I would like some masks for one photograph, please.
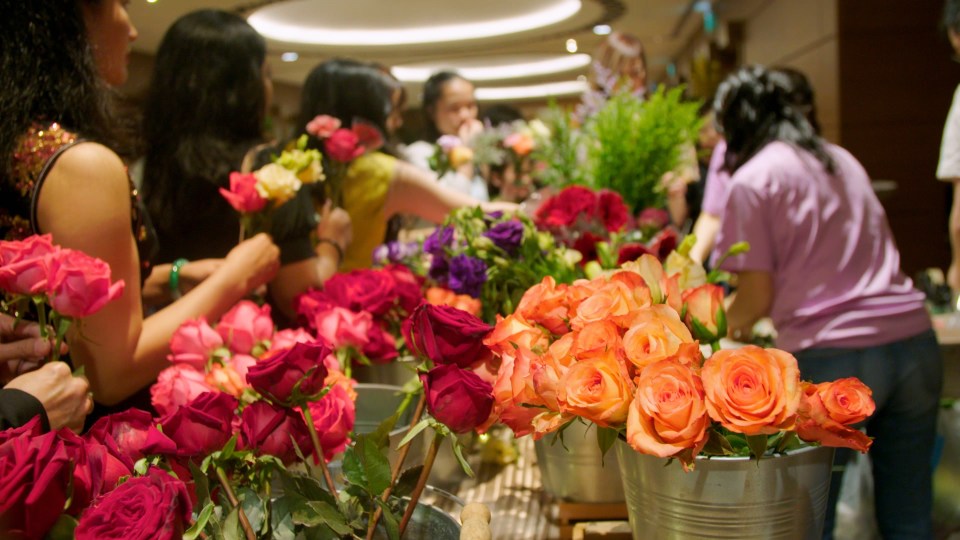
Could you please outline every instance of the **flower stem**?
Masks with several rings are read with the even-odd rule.
[[[721,346],[719,340],[720,339],[716,339],[718,340],[712,341],[710,343],[712,353],[715,353],[721,350]]]
[[[221,485],[224,489],[230,503],[237,508],[239,520],[246,536],[247,540],[256,540],[256,536],[248,519],[232,489],[228,480],[225,472],[221,466],[216,466],[216,473]]]
[[[315,453],[314,459],[314,463],[319,465],[328,488],[335,499],[338,499],[338,493],[336,489],[331,475],[325,459],[323,449],[321,444],[308,406],[305,403],[301,405],[301,409],[304,415]]]
[[[381,501],[386,502],[388,499],[398,478],[404,462],[409,452],[412,442],[401,448],[396,462],[391,472],[391,480],[387,488],[381,496]],[[425,393],[422,393],[415,410],[408,428],[408,432],[419,422],[425,409],[426,400]],[[378,506],[370,521],[368,528],[366,539],[372,540],[373,535],[377,524],[382,514],[382,509]]]
[[[443,435],[437,433],[434,438],[429,449],[425,460],[423,469],[412,493],[410,501],[406,509],[399,525],[399,537],[402,538],[406,528],[414,512],[419,500],[425,486],[440,446],[443,440]]]

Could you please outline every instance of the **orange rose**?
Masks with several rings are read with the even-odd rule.
[[[634,313],[629,322],[629,328],[623,338],[623,343],[627,359],[639,369],[676,354],[681,344],[694,342],[691,334],[681,321],[677,312],[670,307],[662,304],[641,309]]]
[[[492,332],[482,342],[495,353],[511,354],[518,347],[530,350],[544,349],[549,345],[548,337],[541,329],[530,324],[520,314],[513,314],[504,318],[498,315],[496,324]]]
[[[536,415],[531,421],[533,431],[533,436],[534,440],[540,440],[546,435],[557,430],[572,419],[572,416],[554,412],[544,412]]]
[[[870,389],[856,378],[849,378],[817,385],[806,382],[801,383],[802,397],[799,407],[796,428],[798,436],[803,440],[810,442],[818,442],[824,446],[849,448],[864,452],[868,451],[873,441],[861,431],[846,426],[863,420],[875,410]]]
[[[571,366],[561,381],[558,396],[562,412],[580,416],[601,426],[609,427],[621,424],[626,421],[632,396],[631,383],[621,375],[621,371],[616,362],[606,358],[598,358],[575,363]]]
[[[801,397],[799,369],[795,358],[787,352],[775,349],[764,349],[754,346],[746,346],[740,349],[718,351],[705,361],[701,371],[701,375],[706,396],[706,404],[710,417],[731,431],[748,435],[773,434],[782,429],[792,429]]]
[[[230,367],[217,364],[213,364],[212,368],[205,376],[205,381],[207,384],[233,396],[238,397],[242,394],[244,389],[248,386],[235,370]]]
[[[570,322],[572,328],[578,330],[590,323],[605,320],[612,320],[616,322],[644,306],[638,300],[630,286],[622,281],[617,280],[606,283],[578,305]]]
[[[355,389],[356,381],[346,376],[343,372],[338,369],[328,369],[327,376],[324,380],[324,386],[330,386],[334,385],[343,388],[349,398],[355,402],[357,398],[357,394]]]
[[[686,290],[682,293],[683,311],[685,315],[684,321],[693,334],[699,339],[709,342],[718,340],[726,334],[726,324],[724,310],[724,292],[721,286],[713,284],[705,284],[695,288]]]
[[[478,317],[482,309],[482,304],[480,300],[464,294],[457,294],[451,290],[440,287],[429,287],[425,294],[425,298],[428,303],[435,305],[447,305],[470,313]]]
[[[503,144],[505,147],[510,149],[518,156],[526,156],[532,151],[535,145],[533,138],[529,134],[517,132],[509,135],[504,139]]]
[[[669,358],[646,367],[638,379],[635,397],[630,406],[627,422],[627,442],[639,452],[660,457],[666,457],[684,454],[681,458],[686,464],[690,463],[707,441],[710,421],[705,405],[703,385],[693,368]]]
[[[554,279],[547,275],[540,283],[530,288],[525,292],[514,313],[521,315],[526,321],[541,325],[554,334],[561,335],[569,331],[566,321],[569,317],[566,290],[566,286],[562,285],[558,287]]]
[[[582,329],[574,333],[573,355],[579,360],[583,360],[600,356],[611,350],[617,351],[623,348],[619,329],[613,322],[604,320],[586,324]]]
[[[665,274],[662,265],[655,255],[645,254],[635,261],[627,262],[622,265],[623,269],[640,275],[647,285],[650,291],[652,300],[655,304],[663,303],[664,299],[664,292],[661,287]]]

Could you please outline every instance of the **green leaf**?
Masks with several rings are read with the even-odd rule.
[[[222,529],[223,536],[225,540],[245,540],[246,537],[240,525],[238,507],[233,507],[226,517],[223,522]]]
[[[381,522],[385,528],[389,540],[399,540],[399,525],[397,517],[392,511],[389,506],[378,499],[377,504],[382,510]]]
[[[265,510],[263,502],[258,494],[248,487],[242,487],[237,490],[236,494],[240,502],[242,508],[254,532],[263,532],[267,524],[265,518]]]
[[[605,456],[617,439],[619,434],[618,430],[611,428],[607,428],[596,425],[597,433],[597,440],[602,457],[602,464]]]
[[[412,492],[423,469],[423,465],[421,464],[404,470],[400,475],[392,491],[392,495],[401,498],[408,495]]]
[[[47,540],[73,540],[74,536],[74,531],[77,526],[77,520],[71,516],[66,514],[61,514],[50,530],[46,534],[44,538]]]
[[[208,501],[198,515],[193,525],[183,533],[183,540],[195,540],[200,534],[202,532],[213,513],[214,508],[214,504]]]
[[[362,453],[361,457],[363,461],[364,471],[368,482],[369,490],[372,495],[378,496],[384,492],[391,484],[391,470],[389,461],[382,451],[380,447],[362,439],[358,441],[357,446]]]
[[[768,443],[768,435],[747,435],[746,437],[747,445],[749,446],[752,458],[758,459],[764,455],[767,449]]]
[[[357,454],[356,446],[351,446],[346,451],[343,457],[342,464],[342,469],[345,477],[348,483],[362,487],[367,491],[368,485],[361,461]]]
[[[709,432],[709,438],[702,451],[705,454],[713,456],[726,456],[733,455],[734,451],[729,441],[722,434],[715,430],[711,429]]]
[[[194,482],[194,489],[199,505],[205,505],[211,501],[211,497],[209,487],[209,480],[207,476],[192,460],[188,460],[188,466]]]
[[[470,477],[474,477],[474,474],[469,464],[465,458],[462,451],[462,447],[456,434],[451,433],[449,436],[451,437],[454,454],[464,472]]]
[[[294,540],[296,536],[295,527],[292,516],[292,506],[295,500],[301,501],[305,504],[304,499],[297,497],[280,497],[271,501],[270,516],[270,525],[273,540]]]
[[[374,431],[366,435],[368,439],[373,441],[378,447],[383,448],[388,447],[390,432],[393,431],[398,420],[403,411],[399,409],[393,413],[394,414],[382,421]]]
[[[323,524],[330,528],[339,535],[349,535],[352,531],[343,516],[337,508],[321,501],[311,501],[307,505],[318,514],[322,520]]]
[[[715,319],[717,324],[717,340],[725,336],[726,336],[728,329],[727,325],[727,321],[723,304],[721,303],[718,307],[715,315]]]
[[[139,476],[143,476],[146,475],[149,467],[149,462],[148,458],[140,458],[134,465],[134,473]]]
[[[398,449],[399,448],[403,447],[411,441],[430,425],[430,418],[424,418],[408,431],[407,435],[405,435],[398,445]]]

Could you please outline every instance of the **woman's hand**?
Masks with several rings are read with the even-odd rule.
[[[185,294],[216,272],[224,263],[224,259],[216,258],[209,258],[189,262],[181,267],[179,274],[179,285],[181,292]]]
[[[217,273],[237,284],[247,292],[255,290],[272,280],[280,266],[279,259],[279,250],[267,233],[261,233],[242,242],[231,250],[227,255]]]
[[[53,343],[51,339],[40,338],[40,327],[37,323],[21,321],[18,323],[15,318],[5,314],[0,314],[0,385],[7,383],[15,377],[34,370],[38,368],[44,359],[50,355],[53,349]],[[66,343],[61,343],[61,354],[66,354],[68,349]],[[49,335],[53,335],[53,329],[48,329]]]
[[[73,375],[69,366],[63,362],[49,362],[37,370],[17,377],[4,387],[8,389],[18,389],[31,395],[39,400],[43,406],[48,418],[51,430],[56,430],[62,427],[66,427],[76,432],[82,429],[86,416],[92,411],[94,404],[89,388],[89,383],[85,377]]]
[[[338,207],[334,208],[329,200],[324,203],[320,213],[320,219],[316,231],[318,237],[328,239],[334,242],[340,247],[341,251],[345,251],[347,247],[352,241],[352,222],[348,213],[343,209]]]

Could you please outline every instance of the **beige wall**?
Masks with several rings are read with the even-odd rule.
[[[744,40],[742,44],[742,63],[747,64],[779,65],[796,68],[808,76],[815,90],[819,117],[825,138],[835,142],[840,142],[840,96],[838,70],[839,60],[837,16],[837,0],[769,0],[744,21]]]

